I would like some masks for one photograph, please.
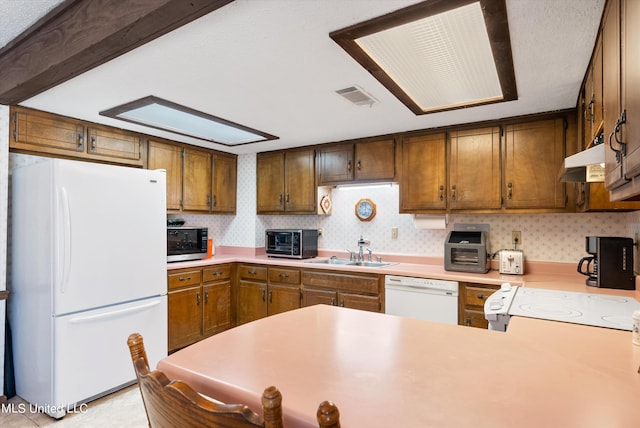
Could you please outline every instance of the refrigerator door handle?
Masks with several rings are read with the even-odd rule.
[[[61,233],[62,239],[58,240],[59,244],[58,253],[58,285],[61,293],[65,293],[67,287],[71,261],[71,236],[70,209],[67,191],[64,187],[59,188],[60,210],[61,220],[59,232]]]
[[[122,309],[100,314],[81,317],[74,318],[70,320],[70,323],[75,324],[89,322],[98,321],[110,318],[115,318],[119,316],[142,311],[159,305],[162,302],[158,300],[157,301],[145,304],[139,306]]]

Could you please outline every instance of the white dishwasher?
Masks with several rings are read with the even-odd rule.
[[[385,313],[412,318],[451,324],[458,324],[458,304],[459,284],[455,281],[387,275],[385,275]]]

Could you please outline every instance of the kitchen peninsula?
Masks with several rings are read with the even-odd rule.
[[[449,325],[324,305],[317,305],[265,318],[224,332],[179,351],[160,361],[157,367],[171,378],[185,381],[198,391],[226,402],[242,402],[254,409],[260,409],[260,393],[268,385],[276,385],[283,393],[283,411],[287,427],[315,427],[313,417],[318,401],[330,399],[339,407],[343,426],[401,427],[513,427],[558,426],[588,428],[636,426],[640,418],[638,399],[640,395],[640,347],[632,345],[629,332],[522,318],[515,319],[506,333]]]

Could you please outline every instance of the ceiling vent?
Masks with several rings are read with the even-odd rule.
[[[363,106],[366,105],[371,107],[374,103],[379,102],[374,97],[367,93],[361,88],[357,86],[353,86],[335,91],[339,95],[340,95],[350,102],[359,106]]]

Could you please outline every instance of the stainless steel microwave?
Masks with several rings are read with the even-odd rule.
[[[208,229],[196,227],[167,227],[167,261],[169,262],[193,260],[197,260],[206,258],[208,253]]]
[[[265,251],[267,255],[271,257],[292,258],[303,259],[317,256],[317,249],[318,233],[317,229],[271,229],[265,231]]]

